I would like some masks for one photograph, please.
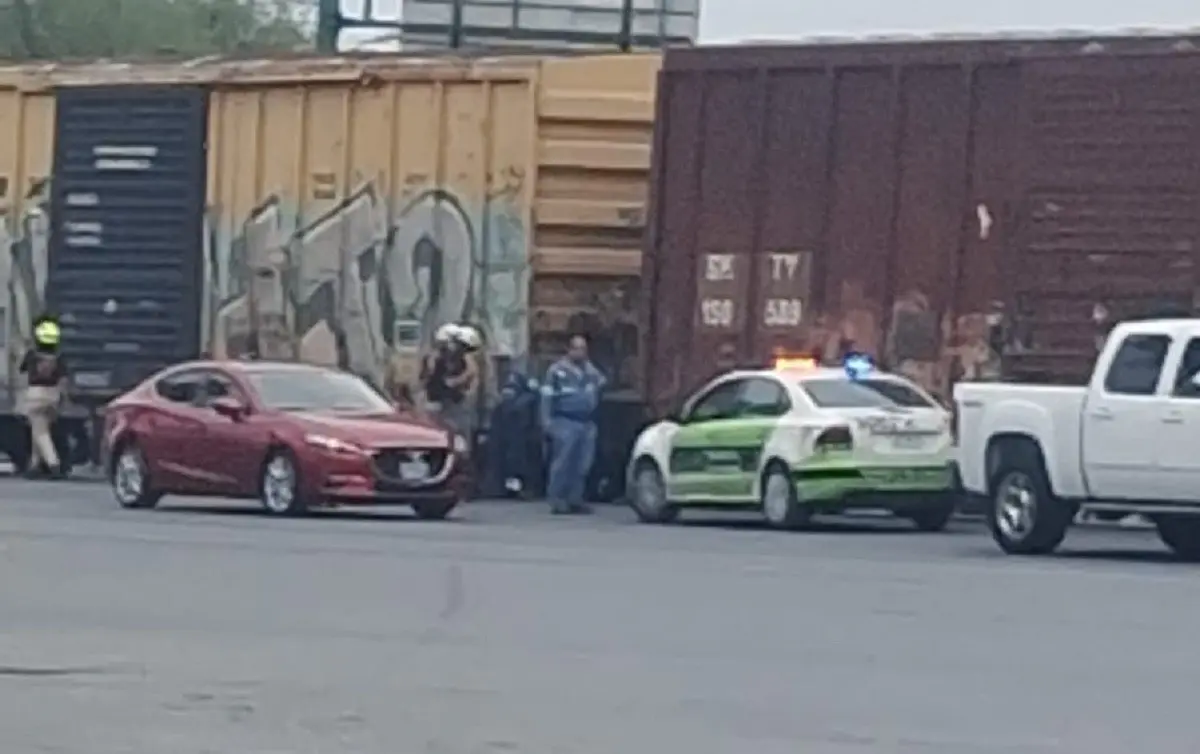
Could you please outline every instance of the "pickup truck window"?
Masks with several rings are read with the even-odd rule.
[[[886,407],[929,408],[934,406],[917,391],[901,382],[893,380],[877,379],[865,379],[852,381],[847,379],[819,379],[801,381],[801,387],[818,408],[875,408]]]
[[[1105,378],[1104,387],[1105,391],[1112,394],[1149,396],[1155,393],[1161,372],[1170,344],[1170,337],[1163,335],[1134,334],[1127,337],[1122,343],[1113,358]]]
[[[1200,371],[1200,339],[1194,338],[1187,343],[1174,383],[1173,396],[1183,398],[1196,399],[1200,398],[1200,388],[1193,384],[1193,379]]]

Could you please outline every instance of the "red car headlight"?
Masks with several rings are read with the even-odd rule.
[[[366,449],[356,444],[328,436],[316,434],[307,434],[304,439],[307,444],[333,454],[357,456],[367,456],[371,453]]]

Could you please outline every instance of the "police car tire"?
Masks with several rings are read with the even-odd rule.
[[[667,497],[665,480],[656,463],[650,459],[644,458],[638,462],[634,472],[633,487],[629,495],[629,503],[641,522],[653,524],[669,524],[678,519],[679,507],[670,503]],[[641,493],[643,483],[657,486],[662,504],[657,507],[649,507],[644,504]]]
[[[802,501],[787,469],[780,463],[771,463],[765,472],[761,483],[760,498],[764,517],[770,526],[781,529],[799,529],[810,525],[813,515],[812,508]],[[782,511],[773,511],[767,500],[767,493],[773,478],[782,478],[787,490],[787,503]]]

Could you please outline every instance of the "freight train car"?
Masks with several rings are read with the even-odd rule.
[[[732,364],[768,361],[777,350],[832,357],[848,349],[864,350],[944,396],[958,379],[1031,378],[1067,382],[1086,376],[1098,342],[1117,319],[1164,311],[1195,312],[1200,265],[1200,37],[1146,36],[1117,38],[1001,39],[694,48],[668,51],[661,74],[645,279],[648,396],[660,412],[717,370]]]
[[[588,328],[625,398],[640,395],[636,316],[658,54],[561,57],[365,57],[205,61],[146,65],[103,64],[0,69],[0,259],[0,313],[6,360],[0,380],[0,446],[18,461],[25,451],[23,426],[11,415],[18,382],[13,364],[29,342],[31,319],[48,307],[63,320],[65,353],[73,367],[72,414],[82,416],[165,364],[206,354],[234,358],[253,350],[263,356],[342,365],[386,386],[415,382],[417,357],[438,324],[451,320],[476,323],[487,340],[485,372],[493,383],[511,368],[540,369],[557,354],[568,327]]]

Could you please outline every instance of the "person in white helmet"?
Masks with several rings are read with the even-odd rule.
[[[479,340],[478,335],[473,329],[455,324],[446,324],[438,329],[434,337],[434,349],[426,358],[422,366],[421,379],[424,389],[428,409],[442,418],[458,434],[470,441],[472,428],[472,411],[468,400],[477,379],[477,366],[471,352]]]

